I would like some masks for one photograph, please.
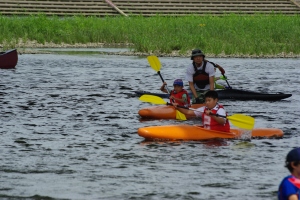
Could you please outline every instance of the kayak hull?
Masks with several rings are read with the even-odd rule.
[[[18,54],[16,49],[12,49],[4,52],[0,52],[0,69],[14,69],[17,64],[18,60]]]
[[[153,106],[144,108],[140,110],[139,110],[138,114],[143,118],[154,119],[176,119],[176,109],[172,106],[162,105],[158,105],[160,106]],[[204,106],[204,104],[194,104],[190,107],[196,109],[200,107]],[[192,118],[191,116],[186,116],[187,119]]]
[[[292,96],[292,94],[278,93],[263,93],[245,90],[231,89],[226,89],[222,90],[216,90],[218,94],[218,98],[221,99],[243,100],[254,100],[271,101],[275,101],[288,98]],[[145,91],[135,91],[135,96],[140,96],[146,94],[151,95],[158,96],[162,98],[168,98],[168,94],[162,93],[153,93]],[[192,93],[189,93],[190,97],[193,97]]]
[[[211,130],[206,129],[200,126],[192,125],[167,125],[163,126],[159,126],[143,127],[138,129],[138,135],[148,140],[201,140],[218,139],[216,138],[225,139],[236,139],[240,138],[245,134],[245,130],[239,129],[231,129],[230,132],[223,132]],[[252,130],[252,138],[279,138],[283,136],[283,131],[279,129],[271,128],[257,128]]]
[[[232,89],[228,89],[226,90],[217,90],[218,95],[219,99],[224,99],[243,100],[254,100],[271,101],[275,101],[287,98],[292,96],[292,94],[276,93],[261,93],[252,91],[244,90]]]

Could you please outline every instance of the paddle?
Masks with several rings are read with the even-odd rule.
[[[216,64],[217,67],[225,79],[226,82],[230,90],[231,89],[232,89],[227,80],[227,77],[225,75],[225,71],[220,65]]]
[[[160,72],[161,64],[158,58],[159,57],[157,57],[153,55],[152,56],[148,56],[147,59],[152,69],[153,69],[157,72],[160,77],[163,83],[164,82],[165,82]],[[167,86],[166,85],[166,89],[170,95],[170,92]]]
[[[224,77],[227,84],[230,90],[231,89],[232,89],[227,80],[227,78],[224,73],[222,73],[223,77]]]
[[[243,129],[252,130],[254,126],[255,120],[253,117],[248,116],[241,114],[234,114],[230,116],[224,116],[216,114],[216,116],[226,118],[235,126]],[[143,95],[138,99],[144,102],[148,102],[153,104],[166,105],[173,105],[165,101],[161,98],[157,96],[151,95]],[[186,109],[195,110],[197,110],[196,109],[184,107],[185,106],[176,106],[178,107]]]
[[[161,79],[163,83],[165,82],[160,72],[161,64],[157,56],[151,55],[153,56],[148,56],[147,59],[151,67],[157,72]],[[180,111],[176,110],[176,119],[182,120],[186,120],[186,116],[182,113]],[[170,91],[166,85],[165,87],[166,89],[169,95],[170,95]],[[174,100],[173,101],[174,103]]]

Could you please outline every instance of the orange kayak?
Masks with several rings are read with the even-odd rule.
[[[138,129],[138,135],[148,140],[153,140],[157,139],[164,140],[204,140],[220,138],[225,139],[235,139],[242,138],[246,134],[250,132],[242,129],[231,129],[230,132],[223,132],[211,130],[206,129],[200,126],[192,125],[166,125],[164,126],[159,126],[143,127]],[[253,138],[279,138],[283,136],[283,131],[279,129],[273,128],[254,128],[251,133]]]
[[[140,110],[139,110],[138,114],[143,118],[158,119],[176,119],[176,109],[172,106],[164,105],[161,105],[157,106],[153,106],[144,108]],[[204,104],[193,104],[191,107],[191,108],[196,109],[200,107],[204,106]],[[192,117],[186,116],[187,118],[191,118]]]

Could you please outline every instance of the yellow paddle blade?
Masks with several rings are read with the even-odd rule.
[[[147,59],[150,65],[154,70],[158,72],[159,70],[160,72],[161,64],[159,60],[156,56],[152,55],[153,56],[148,56]]]
[[[176,110],[176,119],[179,120],[187,120],[186,116],[182,113],[180,111]]]
[[[147,102],[154,104],[165,105],[168,103],[165,101],[160,97],[152,95],[145,95],[147,94],[143,95],[139,98],[140,101]]]
[[[235,114],[231,116],[228,116],[227,119],[235,126],[243,129],[252,130],[254,128],[255,120],[253,117],[248,116],[241,114]]]

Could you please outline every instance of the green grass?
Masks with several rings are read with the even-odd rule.
[[[194,48],[200,48],[206,53],[217,54],[224,53],[227,55],[238,54],[261,55],[273,55],[284,52],[289,53],[300,54],[300,16],[287,16],[278,14],[270,15],[243,15],[209,16],[163,17],[162,16],[150,17],[108,17],[102,18],[77,16],[60,18],[55,16],[49,17],[42,14],[22,17],[16,16],[9,17],[0,15],[0,43],[8,47],[14,47],[21,38],[24,41],[30,41],[35,40],[39,43],[52,42],[58,44],[65,43],[69,44],[82,43],[132,43],[134,51],[139,52],[152,52],[169,53],[175,50],[184,53]]]

